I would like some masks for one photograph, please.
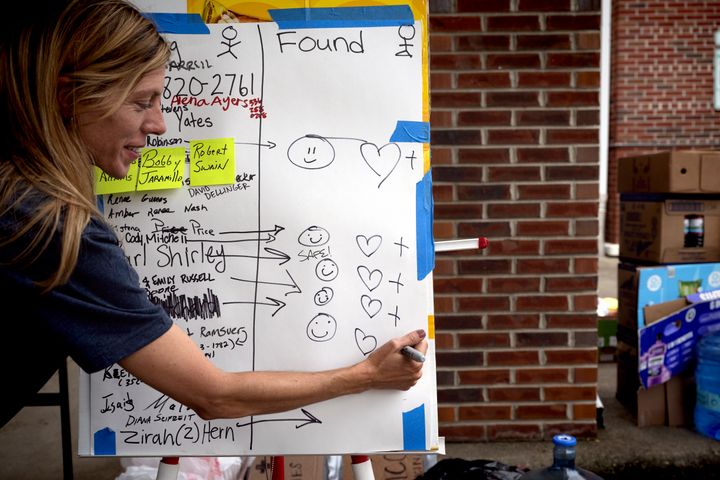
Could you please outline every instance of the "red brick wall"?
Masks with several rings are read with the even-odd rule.
[[[437,255],[435,275],[439,415],[441,434],[451,441],[473,441],[546,438],[561,431],[581,436],[594,436],[597,373],[596,352],[596,321],[598,233],[600,0],[430,0],[430,44],[432,155],[435,208],[435,234],[436,240],[487,236],[491,246],[482,253],[467,251]]]
[[[605,239],[611,243],[618,243],[619,235],[617,192],[615,173],[617,159],[634,154],[664,150],[702,148],[720,148],[720,113],[713,110],[713,72],[714,32],[720,29],[720,1],[637,0],[613,0],[613,7],[610,130],[610,159],[608,171],[608,203]]]

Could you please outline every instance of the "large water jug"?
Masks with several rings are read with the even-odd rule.
[[[720,331],[704,337],[698,342],[696,375],[697,397],[694,418],[696,430],[700,433],[716,440],[720,440]]]
[[[576,440],[573,436],[567,435],[555,435],[553,438],[553,462],[552,466],[539,470],[533,470],[523,475],[519,480],[602,480],[602,478],[593,473],[575,466]]]

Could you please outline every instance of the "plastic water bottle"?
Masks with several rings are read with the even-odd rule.
[[[533,470],[521,476],[519,480],[602,480],[602,478],[593,473],[575,466],[576,438],[569,435],[555,435],[553,438],[554,449],[553,450],[553,462],[552,466],[539,470]]]
[[[720,331],[703,337],[699,342],[697,349],[698,357],[696,371],[697,397],[694,418],[696,430],[700,433],[716,440],[720,440]]]

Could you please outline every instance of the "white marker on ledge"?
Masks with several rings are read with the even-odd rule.
[[[435,252],[440,252],[475,249],[485,249],[489,244],[488,238],[483,237],[478,238],[462,239],[457,240],[437,241],[435,243]]]

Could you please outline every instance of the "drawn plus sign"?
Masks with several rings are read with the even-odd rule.
[[[398,307],[396,304],[394,313],[388,313],[388,315],[394,318],[394,326],[397,327],[398,322],[400,319],[400,317],[398,315]]]
[[[413,149],[411,155],[405,157],[405,158],[410,160],[411,168],[411,170],[414,170],[414,159],[418,158],[417,157],[414,150]]]
[[[408,249],[409,249],[409,246],[408,246],[403,243],[403,237],[401,237],[399,242],[394,242],[394,244],[399,246],[400,248],[400,257],[402,257],[403,249],[403,248]]]
[[[392,284],[396,284],[396,293],[400,294],[399,293],[399,288],[405,285],[400,281],[401,279],[401,273],[399,273],[396,281],[391,280],[387,281]]]

